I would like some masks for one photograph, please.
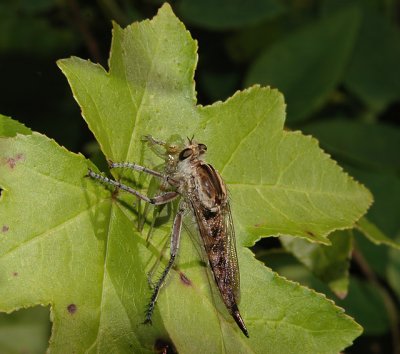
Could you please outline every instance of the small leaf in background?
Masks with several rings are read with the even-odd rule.
[[[243,28],[228,34],[225,43],[226,51],[233,62],[244,64],[248,67],[249,63],[253,62],[256,57],[263,51],[270,47],[274,42],[285,41],[287,36],[292,34],[300,29],[305,24],[310,25],[315,22],[316,16],[315,9],[300,1],[295,0],[288,4],[283,13],[278,16],[259,24]],[[292,63],[297,66],[296,62]]]
[[[201,1],[179,0],[176,5],[177,11],[182,17],[184,21],[200,27],[217,30],[226,30],[235,29],[256,24],[279,15],[284,9],[282,3],[276,0],[249,0],[244,2],[239,0],[205,0]]]
[[[369,211],[366,217],[379,228],[383,234],[390,238],[393,243],[395,238],[400,232],[400,211],[398,207],[400,200],[400,179],[396,175],[380,172],[367,172],[360,169],[347,167],[346,170],[348,170],[360,180],[371,188],[374,195],[375,202]],[[384,246],[377,246],[374,244],[362,234],[356,231],[357,247],[361,250],[369,265],[376,273],[385,279],[387,269],[390,264],[390,259],[388,256],[390,250]]]
[[[400,29],[394,24],[389,22],[388,18],[377,12],[371,10],[365,11],[361,27],[351,60],[344,76],[344,84],[349,90],[353,92],[371,107],[379,110],[383,110],[387,104],[399,99],[400,95],[400,68],[398,64],[400,61]]]
[[[339,308],[322,295],[281,278],[263,266],[244,245],[253,245],[261,236],[278,235],[300,236],[315,242],[330,243],[327,234],[336,229],[351,227],[367,210],[372,201],[370,192],[347,175],[318,146],[316,140],[296,132],[283,131],[285,108],[282,95],[276,90],[256,86],[236,94],[224,102],[218,102],[210,106],[197,106],[193,77],[197,58],[195,42],[168,5],[164,5],[154,19],[132,24],[123,30],[115,24],[110,61],[110,72],[106,72],[101,66],[75,57],[57,62],[69,81],[87,123],[96,137],[105,156],[117,161],[141,162],[151,167],[161,162],[142,146],[141,137],[147,133],[166,140],[171,134],[192,135],[210,146],[208,158],[223,175],[232,194],[232,205],[237,233],[238,256],[242,274],[242,294],[240,308],[250,332],[250,340],[244,337],[222,305],[220,297],[213,292],[213,281],[205,267],[199,264],[196,249],[187,233],[182,236],[179,261],[157,303],[152,326],[143,326],[143,312],[151,292],[148,286],[147,273],[159,258],[164,263],[162,247],[169,238],[171,221],[156,229],[150,245],[145,241],[146,225],[143,235],[137,231],[137,202],[133,196],[121,193],[117,196],[104,186],[86,177],[88,167],[96,168],[81,156],[69,152],[51,140],[37,133],[0,140],[0,185],[4,188],[0,208],[3,241],[1,245],[0,265],[6,281],[0,289],[0,310],[7,311],[38,304],[51,305],[54,323],[50,346],[51,351],[118,353],[151,352],[160,338],[172,342],[179,353],[252,352],[335,353],[350,345],[362,329]]]
[[[365,171],[356,168],[346,167],[346,170],[348,170],[360,180],[371,188],[374,195],[375,202],[367,214],[367,218],[381,229],[384,234],[393,239],[400,233],[400,211],[397,207],[400,202],[400,178],[393,174],[378,172],[373,172]]]
[[[357,7],[361,14],[362,19],[352,55],[344,76],[344,85],[355,94],[375,112],[383,111],[387,105],[400,98],[400,69],[398,65],[400,58],[400,31],[394,22],[396,10],[396,2],[388,2],[384,4],[378,0],[323,0],[321,8],[323,15],[329,16],[336,11],[350,4]]]
[[[400,244],[397,243],[392,240],[384,234],[372,223],[366,218],[361,218],[357,223],[357,227],[360,232],[364,235],[372,242],[378,245],[381,244],[389,245],[390,246],[396,248],[400,250]]]
[[[256,60],[250,68],[245,81],[246,86],[255,83],[272,86],[277,88],[284,93],[288,104],[288,124],[305,119],[323,105],[330,94],[340,82],[352,51],[358,28],[360,17],[356,7],[350,7],[328,17],[324,18],[297,31],[267,48]]]
[[[315,136],[319,139],[323,147],[335,155],[342,158],[356,166],[360,166],[369,169],[390,171],[395,173],[400,171],[400,134],[400,130],[394,126],[381,123],[372,124],[341,118],[335,118],[333,119],[316,122],[302,127],[302,130]]]
[[[232,60],[236,63],[245,63],[250,60],[251,61],[257,56],[278,37],[283,34],[280,32],[283,31],[281,28],[283,21],[287,17],[279,17],[273,21],[269,21],[256,26],[252,26],[230,34],[225,42],[227,52]]]
[[[331,290],[340,298],[345,298],[348,292],[350,259],[352,250],[352,235],[347,231],[337,231],[329,235],[329,239],[332,244],[328,246],[316,244],[312,244],[304,240],[288,237],[281,237],[280,239],[285,249],[292,253],[295,257],[309,269],[315,276],[328,285]]]
[[[0,352],[8,354],[40,354],[45,352],[47,347],[50,334],[50,316],[49,309],[38,306],[37,307],[26,309],[22,309],[11,314],[0,314]]]
[[[67,48],[72,51],[76,46],[77,38],[79,38],[76,33],[67,27],[57,26],[53,23],[44,15],[48,11],[56,11],[56,0],[47,1],[27,1],[23,3],[21,1],[13,2],[13,6],[3,3],[0,4],[0,53],[10,52],[25,53],[41,56],[53,53],[61,53]]]

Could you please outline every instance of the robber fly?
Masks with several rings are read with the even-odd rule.
[[[248,331],[238,309],[239,290],[240,286],[239,271],[235,242],[235,236],[226,186],[221,177],[214,167],[203,160],[207,148],[205,144],[195,142],[190,138],[185,146],[170,145],[165,142],[156,140],[149,135],[144,138],[157,153],[157,146],[165,148],[166,166],[164,172],[159,172],[133,163],[123,162],[110,162],[110,168],[127,168],[146,173],[160,179],[161,185],[165,191],[153,197],[149,197],[126,185],[89,170],[88,176],[132,194],[148,203],[155,205],[162,205],[180,198],[176,215],[173,222],[170,246],[170,256],[168,264],[155,284],[149,306],[146,312],[145,322],[150,322],[160,290],[175,261],[179,247],[183,218],[188,209],[194,216],[207,258],[216,283],[225,306],[243,333],[248,337]]]

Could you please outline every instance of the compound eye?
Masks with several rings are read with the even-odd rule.
[[[198,143],[199,152],[201,153],[205,153],[207,150],[207,146],[204,144],[200,143],[199,145]]]
[[[179,155],[179,160],[181,161],[186,159],[192,155],[193,153],[192,149],[188,148],[187,148],[183,150],[182,150]]]

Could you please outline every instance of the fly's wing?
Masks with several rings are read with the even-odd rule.
[[[228,256],[228,268],[230,271],[230,276],[232,280],[233,287],[236,301],[239,302],[240,298],[240,276],[238,260],[236,248],[236,240],[234,226],[230,206],[228,202],[224,215],[225,225],[227,237],[226,247]]]
[[[239,270],[235,242],[235,236],[229,204],[224,207],[217,213],[212,213],[202,205],[192,200],[191,203],[199,231],[214,277],[225,303],[228,307],[239,300],[240,287]]]

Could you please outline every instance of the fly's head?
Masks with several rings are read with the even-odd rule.
[[[191,139],[189,139],[189,143],[180,151],[178,156],[179,162],[193,162],[198,160],[202,160],[204,155],[207,150],[207,146],[204,144],[195,142]]]
[[[207,149],[206,145],[202,143],[198,143],[193,140],[193,138],[188,138],[188,142],[185,144],[183,139],[178,135],[173,135],[166,141],[158,140],[149,135],[147,135],[142,138],[148,145],[159,157],[163,158],[166,164],[166,172],[171,174],[175,173],[179,165],[183,168],[190,168],[190,166],[196,164],[197,161],[202,160]]]

